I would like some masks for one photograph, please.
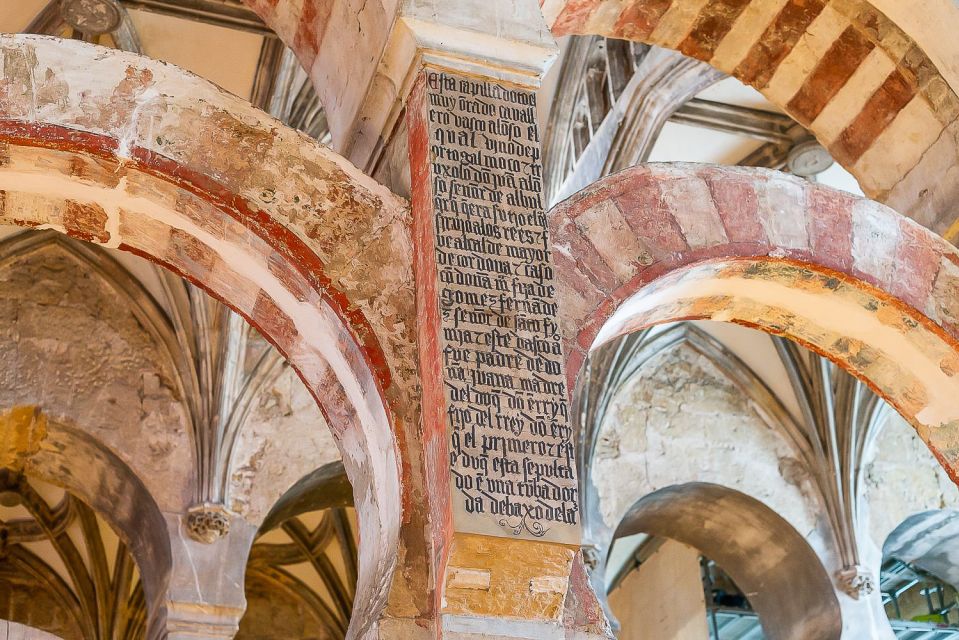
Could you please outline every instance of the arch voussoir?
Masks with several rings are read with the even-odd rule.
[[[543,11],[554,35],[598,35],[653,44],[699,59],[755,88],[811,132],[841,165],[857,177],[866,195],[882,201],[950,238],[957,232],[953,181],[939,179],[955,162],[959,140],[959,97],[956,92],[959,82],[945,64],[937,66],[943,44],[931,41],[919,42],[881,9],[891,10],[901,22],[899,10],[880,0],[823,0],[785,3],[663,0],[541,0]],[[942,24],[955,22],[950,10],[942,9]]]
[[[791,338],[836,362],[868,383],[915,426],[954,479],[959,480],[959,424],[948,397],[959,391],[959,325],[956,321],[959,252],[949,243],[883,205],[766,170],[710,167],[703,165],[646,165],[609,177],[554,208],[550,214],[553,247],[565,317],[562,322],[571,389],[590,351],[618,336],[656,324],[691,319],[712,319],[739,323]]]
[[[243,316],[285,355],[318,402],[335,435],[354,489],[364,540],[352,634],[363,635],[374,629],[392,578],[399,542],[402,467],[398,458],[405,443],[395,434],[416,421],[413,304],[407,204],[325,147],[270,118],[247,103],[176,67],[126,53],[51,38],[5,35],[0,40],[0,202],[0,223],[56,230],[77,238],[140,255],[190,280]]]

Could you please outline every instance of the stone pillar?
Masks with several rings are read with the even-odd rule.
[[[167,640],[229,640],[235,636],[246,607],[244,575],[256,528],[241,518],[228,515],[226,521],[213,516],[197,519],[195,514],[166,514],[172,554],[172,563],[166,597],[160,618],[152,623],[149,637]]]
[[[562,637],[569,628],[602,634],[604,625],[582,569],[579,495],[547,222],[541,201],[542,171],[534,89],[427,63],[417,77],[407,107],[412,187],[415,265],[425,441],[430,492],[447,497],[433,513],[434,570],[442,583],[437,604],[444,637]]]

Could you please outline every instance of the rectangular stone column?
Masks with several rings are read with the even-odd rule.
[[[470,633],[477,616],[487,617],[486,634],[509,638],[518,618],[536,625],[560,625],[573,562],[580,540],[579,496],[547,221],[541,202],[542,176],[534,91],[428,67],[419,76],[407,106],[412,183],[415,264],[426,461],[431,491],[450,500],[434,514],[432,534],[444,634]]]
[[[426,68],[409,102],[419,323],[427,418],[448,435],[447,466],[453,526],[457,532],[575,544],[579,542],[578,490],[547,222],[541,201],[542,173],[534,91]]]

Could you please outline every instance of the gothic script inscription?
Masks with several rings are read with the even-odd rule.
[[[441,336],[440,344],[450,438],[449,459],[458,530],[571,542],[578,541],[578,489],[557,315],[556,295],[546,219],[541,202],[542,178],[534,92],[437,72],[428,72],[426,88]]]

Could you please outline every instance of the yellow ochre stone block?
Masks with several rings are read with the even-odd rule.
[[[561,616],[573,560],[578,548],[574,546],[536,541],[457,533],[453,540],[444,583],[443,612],[449,614],[508,617],[530,620],[558,620]]]
[[[0,467],[10,468],[18,471],[22,470],[27,459],[38,451],[47,434],[47,419],[36,406],[16,406],[0,414]]]

